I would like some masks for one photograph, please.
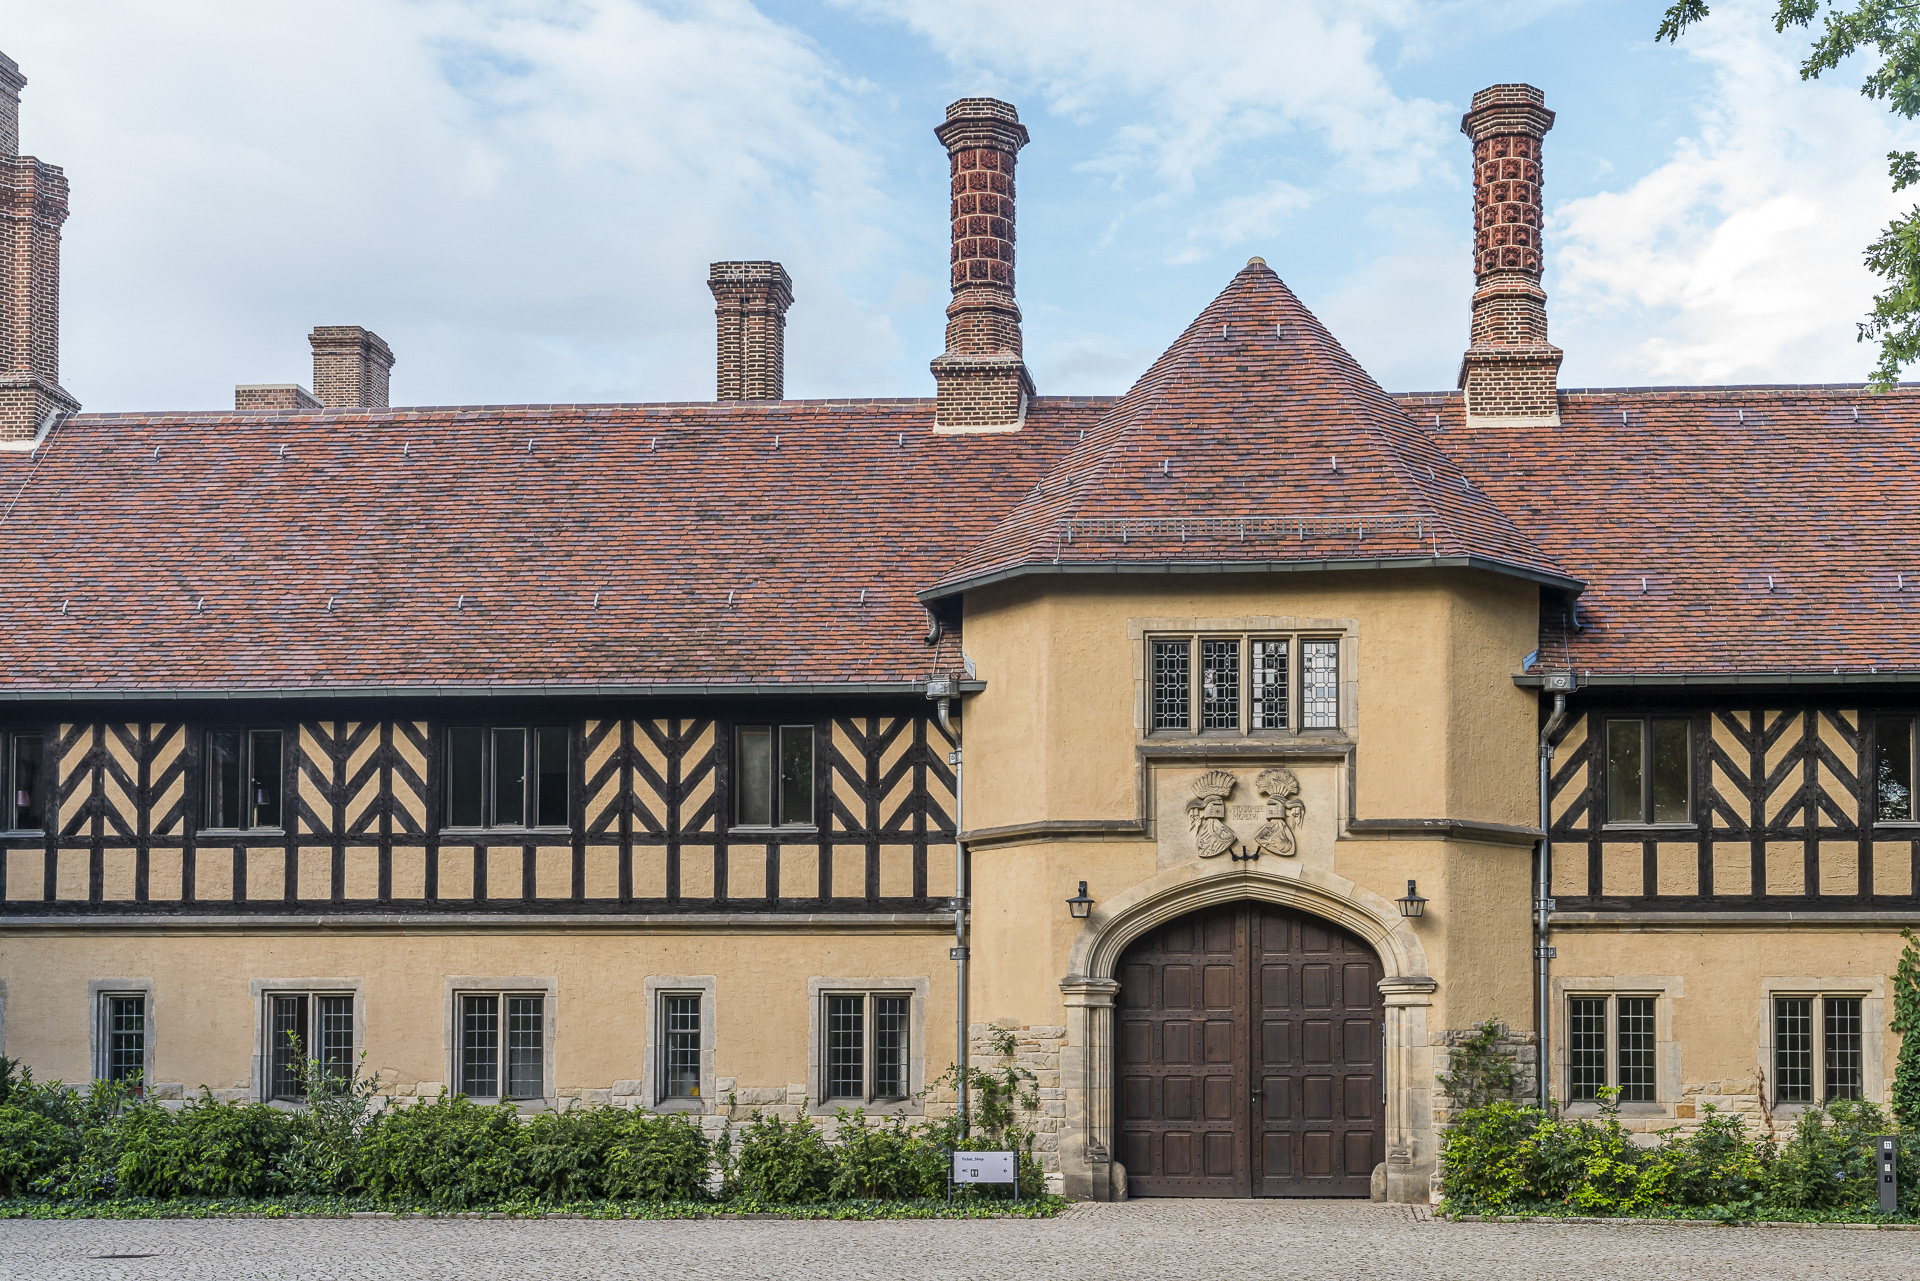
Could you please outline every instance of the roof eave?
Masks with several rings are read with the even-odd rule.
[[[1323,560],[1133,562],[1121,561],[1026,564],[969,576],[920,591],[917,599],[930,606],[976,588],[1023,577],[1041,575],[1126,574],[1263,574],[1384,570],[1469,569],[1500,574],[1578,594],[1586,587],[1581,580],[1472,555],[1452,556],[1392,557]]]
[[[1920,684],[1920,671],[1886,672],[1751,671],[1747,672],[1675,672],[1602,674],[1577,672],[1579,688],[1622,688],[1627,687],[1873,685]],[[1514,685],[1537,690],[1543,686],[1545,677],[1542,673],[1513,674]]]
[[[234,701],[260,699],[301,700],[453,698],[760,697],[784,695],[839,696],[861,695],[901,696],[925,694],[926,681],[862,682],[773,682],[751,683],[695,682],[624,684],[566,684],[263,686],[153,688],[0,688],[0,702]],[[958,683],[961,694],[976,694],[986,689],[986,681],[970,679]]]

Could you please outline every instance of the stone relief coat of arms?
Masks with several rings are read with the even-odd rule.
[[[1299,798],[1300,784],[1292,770],[1276,766],[1260,771],[1253,788],[1265,801],[1265,821],[1247,842],[1228,823],[1229,802],[1241,782],[1237,776],[1226,770],[1210,770],[1196,777],[1190,788],[1191,796],[1185,807],[1199,856],[1206,859],[1228,854],[1233,861],[1252,861],[1264,854],[1291,858],[1298,854],[1297,829],[1306,807]],[[1254,810],[1249,806],[1236,809]]]

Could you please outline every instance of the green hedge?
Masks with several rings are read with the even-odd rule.
[[[1031,1136],[1015,1129],[961,1140],[952,1121],[874,1124],[859,1111],[842,1111],[833,1141],[809,1120],[785,1121],[764,1113],[726,1126],[716,1140],[689,1118],[599,1106],[523,1117],[510,1103],[482,1107],[459,1095],[393,1109],[378,1108],[370,1081],[322,1082],[307,1109],[224,1103],[205,1096],[173,1109],[143,1100],[109,1083],[88,1092],[20,1077],[0,1058],[0,1197],[38,1196],[58,1201],[355,1197],[390,1206],[460,1211],[492,1206],[604,1202],[685,1203],[722,1199],[773,1205],[945,1197],[948,1148],[1015,1148],[1021,1152],[1022,1189],[1030,1199],[1044,1187]],[[962,1200],[1010,1197],[1011,1188],[962,1189]]]
[[[1501,1100],[1458,1114],[1444,1133],[1441,1158],[1446,1207],[1450,1212],[1503,1214],[1554,1211],[1593,1215],[1660,1215],[1681,1210],[1730,1218],[1874,1215],[1879,1213],[1875,1136],[1900,1133],[1897,1161],[1902,1216],[1920,1217],[1920,1133],[1898,1130],[1876,1105],[1841,1100],[1802,1113],[1785,1136],[1754,1134],[1738,1118],[1717,1113],[1709,1104],[1696,1128],[1666,1130],[1655,1147],[1638,1146],[1619,1123],[1617,1104],[1609,1098],[1596,1119],[1572,1116]]]

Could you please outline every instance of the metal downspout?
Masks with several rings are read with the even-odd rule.
[[[1535,921],[1535,959],[1537,974],[1537,1025],[1538,1030],[1537,1103],[1543,1110],[1550,1101],[1550,1065],[1549,1042],[1551,1015],[1550,966],[1555,952],[1548,942],[1549,918],[1553,905],[1550,896],[1551,876],[1550,793],[1553,736],[1565,721],[1567,696],[1563,691],[1554,695],[1554,709],[1542,729],[1539,742],[1539,825],[1542,832],[1537,860],[1534,909]]]
[[[968,1033],[968,1008],[969,960],[967,915],[970,903],[969,858],[960,834],[965,830],[963,818],[964,806],[963,766],[960,732],[950,719],[949,698],[941,697],[936,702],[937,722],[955,745],[949,759],[954,768],[955,784],[955,856],[954,945],[951,955],[956,964],[956,1060],[958,1068],[957,1112],[960,1134],[969,1134]]]

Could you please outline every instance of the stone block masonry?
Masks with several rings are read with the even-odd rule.
[[[32,441],[56,413],[76,412],[79,403],[59,384],[60,231],[68,215],[69,187],[61,168],[19,154],[19,102],[26,79],[12,59],[0,53],[0,443]]]

